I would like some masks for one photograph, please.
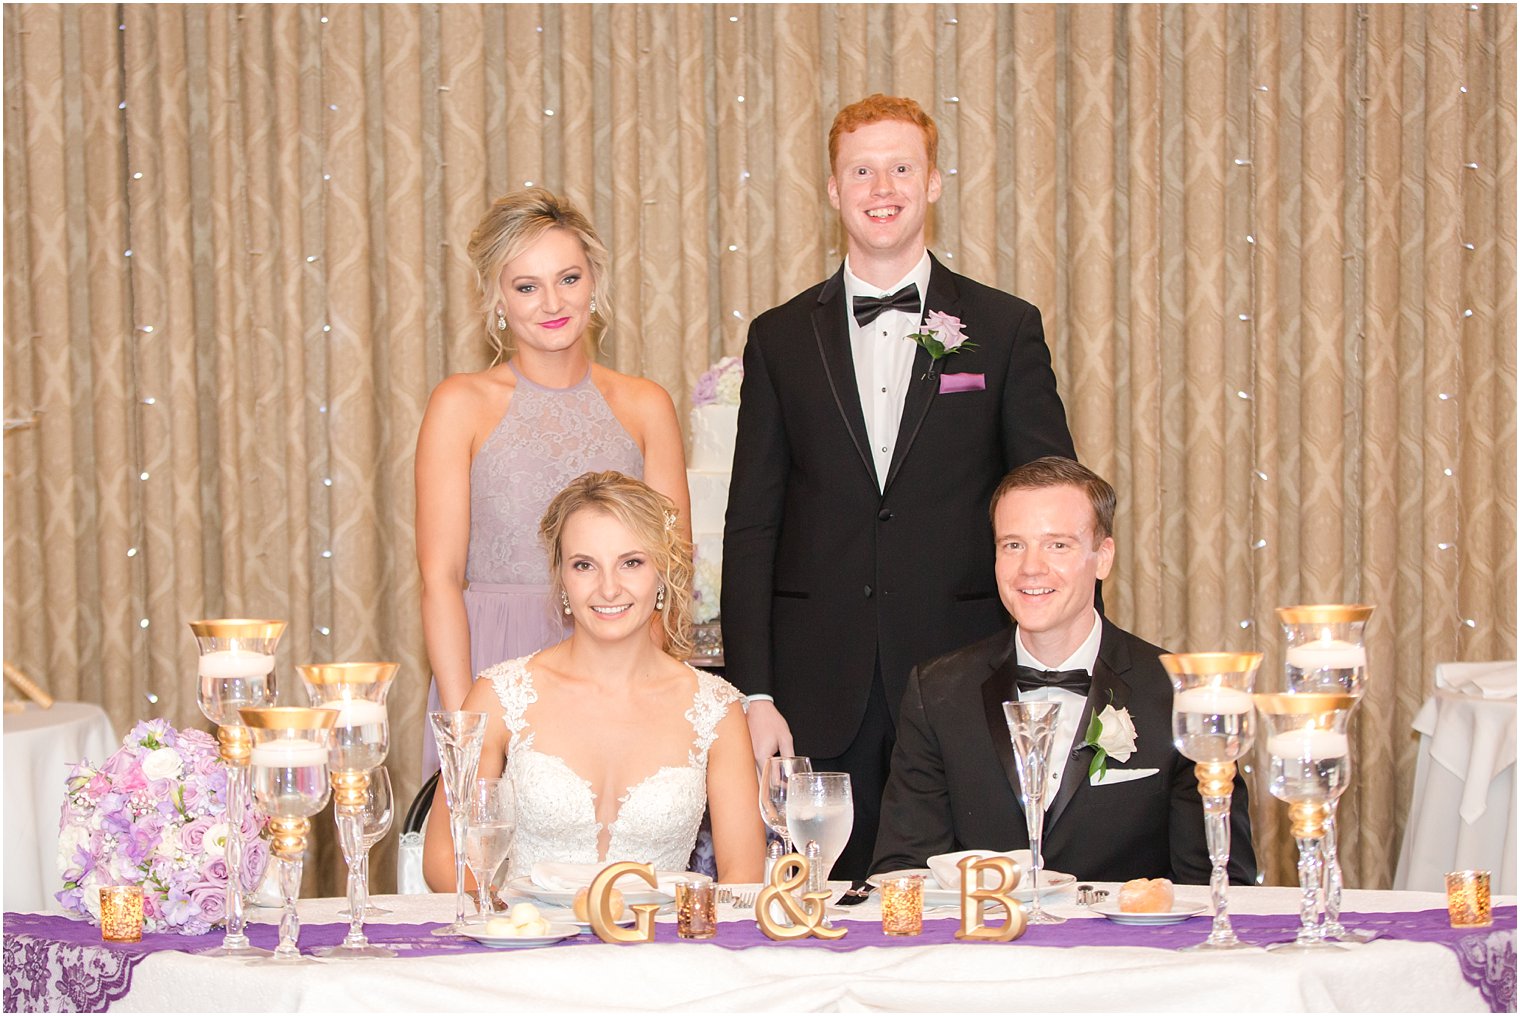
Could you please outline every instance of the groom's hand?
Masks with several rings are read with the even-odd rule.
[[[789,756],[793,754],[793,741],[789,726],[772,701],[760,699],[749,702],[746,716],[756,761],[763,767],[765,759],[777,754]]]

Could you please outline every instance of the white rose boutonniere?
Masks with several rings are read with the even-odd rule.
[[[1128,761],[1136,748],[1137,734],[1132,718],[1127,709],[1116,710],[1111,704],[1092,716],[1083,745],[1094,749],[1095,753],[1088,775],[1102,781],[1110,756],[1122,763]]]

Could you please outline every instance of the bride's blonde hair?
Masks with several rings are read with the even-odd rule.
[[[692,546],[683,534],[674,502],[643,482],[616,471],[587,472],[571,482],[550,503],[540,523],[539,536],[549,554],[550,607],[557,610],[565,591],[561,575],[563,563],[562,536],[567,521],[575,512],[588,509],[603,512],[625,525],[649,554],[665,587],[665,604],[659,615],[666,652],[682,661],[692,654]]]

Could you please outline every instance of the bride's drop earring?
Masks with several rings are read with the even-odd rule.
[[[655,606],[655,611],[663,611],[665,604],[665,587],[662,583],[658,588],[656,597]]]
[[[572,611],[568,601],[568,594],[562,590],[561,597],[564,615],[568,616],[572,614]]]

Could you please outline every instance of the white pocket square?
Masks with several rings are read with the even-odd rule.
[[[1096,774],[1090,777],[1090,786],[1104,786],[1132,781],[1152,776],[1159,772],[1159,768],[1118,769],[1114,768],[1108,768],[1101,778]]]

